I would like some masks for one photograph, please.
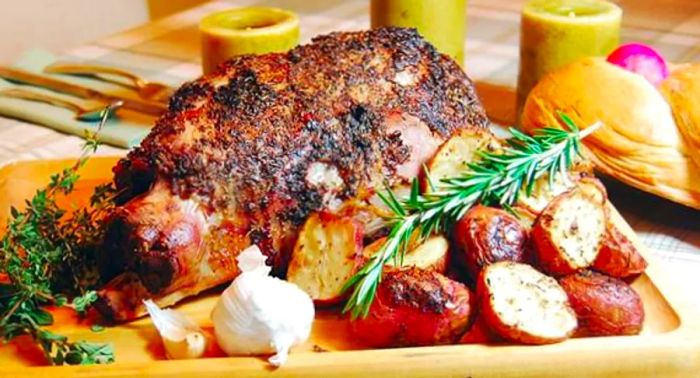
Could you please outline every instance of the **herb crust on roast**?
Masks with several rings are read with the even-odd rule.
[[[468,77],[456,63],[436,50],[412,29],[384,28],[367,31],[334,33],[314,38],[312,42],[285,53],[238,57],[220,66],[216,72],[181,86],[171,100],[169,108],[143,143],[115,166],[115,182],[120,194],[103,247],[102,270],[106,278],[115,277],[101,292],[101,309],[119,321],[142,315],[142,298],[153,298],[162,306],[235,278],[238,273],[234,257],[252,242],[259,246],[278,275],[283,275],[298,229],[313,211],[335,209],[349,199],[366,200],[386,185],[401,185],[416,176],[441,143],[462,128],[485,128],[488,121]]]

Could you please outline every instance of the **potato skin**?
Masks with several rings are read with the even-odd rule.
[[[560,284],[567,293],[570,302],[577,315],[579,326],[576,332],[576,336],[635,335],[640,333],[644,319],[644,311],[641,299],[637,293],[626,283],[622,280],[591,271],[584,271],[579,273],[560,278]]]
[[[605,235],[604,240],[598,255],[592,266],[594,270],[616,278],[625,278],[643,273],[648,264],[635,246],[612,222],[608,222]]]
[[[464,265],[471,277],[475,280],[483,266],[499,261],[527,262],[526,248],[528,243],[528,233],[519,220],[509,213],[501,209],[477,205],[466,213],[464,217],[455,224],[453,231],[453,238],[458,250],[459,261]]]
[[[377,291],[375,299],[366,318],[358,318],[351,321],[351,328],[355,336],[370,346],[377,348],[405,346],[421,346],[453,343],[467,330],[470,315],[472,295],[467,287],[434,271],[411,267],[406,269],[386,271]]]
[[[568,275],[589,267],[595,261],[604,237],[606,224],[608,223],[608,214],[605,206],[606,194],[604,187],[597,179],[586,178],[580,180],[574,188],[556,197],[543,211],[537,220],[532,230],[531,235],[537,259],[537,263],[542,270],[551,275],[558,276]],[[590,214],[580,220],[587,221],[593,221],[592,225],[584,224],[589,227],[595,227],[596,232],[591,234],[591,240],[579,240],[579,244],[586,249],[591,248],[585,256],[583,251],[576,251],[581,253],[580,261],[574,261],[572,257],[566,253],[561,240],[556,240],[555,230],[558,222],[562,221],[566,214],[578,214],[578,210],[570,206],[575,201],[584,202],[589,205]],[[580,235],[585,231],[580,228],[585,225],[575,223],[575,229],[571,229],[568,233]]]
[[[469,329],[459,340],[458,344],[484,344],[501,341],[500,337],[492,332],[489,326],[485,321],[482,315],[478,314]]]

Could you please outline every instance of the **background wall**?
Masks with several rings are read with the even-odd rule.
[[[207,0],[18,0],[0,0],[0,63],[6,63],[17,57],[24,50],[35,47],[45,48],[57,52],[146,22],[150,19],[162,17],[177,11],[205,2]]]
[[[0,64],[12,61],[23,51],[35,47],[41,47],[57,52],[142,24],[150,19],[159,18],[184,9],[206,2],[206,0],[0,0]],[[683,32],[695,35],[700,35],[700,20],[687,20],[688,15],[700,11],[700,0],[613,0],[621,5],[625,11],[624,22],[626,27],[643,27],[648,29],[656,26],[666,29],[679,25]],[[283,8],[298,9],[301,5],[322,8],[325,0],[274,0],[275,4]],[[467,0],[502,8],[519,9],[525,0]],[[235,6],[236,0],[227,0]]]

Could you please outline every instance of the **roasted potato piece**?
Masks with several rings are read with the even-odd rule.
[[[603,242],[597,257],[593,263],[592,268],[597,271],[613,277],[624,278],[640,274],[645,270],[648,264],[635,246],[612,222],[607,222],[606,231]]]
[[[403,266],[414,266],[421,269],[432,269],[440,273],[445,273],[448,266],[449,246],[449,242],[443,235],[436,235],[428,238],[422,243],[404,255]],[[388,264],[393,267],[393,260]]]
[[[459,133],[454,135],[441,146],[427,165],[428,170],[435,185],[439,185],[441,179],[459,176],[468,168],[468,164],[477,162],[480,159],[476,151],[496,152],[500,149],[500,145],[496,137],[488,131],[475,129],[462,129]],[[427,192],[433,191],[427,178],[428,177],[424,177],[423,184],[423,190]]]
[[[452,235],[458,250],[459,261],[464,264],[469,274],[475,279],[483,266],[499,261],[510,261],[523,262],[527,261],[526,250],[528,233],[516,217],[501,209],[477,205],[466,213],[464,217],[455,224]]]
[[[402,267],[416,267],[422,269],[431,269],[444,274],[447,270],[448,266],[449,248],[449,243],[447,239],[439,234],[428,238],[424,242],[413,247],[405,253]],[[379,250],[387,239],[382,237],[364,248],[363,255],[368,258],[371,257]],[[388,267],[396,267],[392,258],[387,264]]]
[[[387,222],[386,218],[391,216],[392,212],[385,207],[380,207],[360,200],[352,199],[342,203],[340,207],[333,212],[336,214],[345,217],[350,217],[363,224],[364,230],[364,238],[373,240],[386,228]]]
[[[513,211],[517,216],[517,218],[520,223],[526,230],[530,231],[535,223],[538,215],[531,212],[526,208],[521,205],[517,204],[511,207]]]
[[[483,344],[491,342],[499,341],[500,337],[499,337],[492,332],[488,324],[483,320],[483,316],[477,315],[473,323],[469,328],[467,332],[461,337],[458,343],[461,344]]]
[[[576,187],[555,198],[544,210],[536,222],[531,233],[539,265],[547,273],[558,276],[570,274],[588,267],[595,261],[604,237],[607,220],[607,214],[605,206],[605,192],[598,180],[592,179],[582,179],[577,183]]]
[[[510,261],[500,261],[487,266],[481,271],[477,285],[477,295],[481,304],[481,314],[491,330],[507,340],[528,344],[543,344],[563,341],[572,335],[577,326],[576,316],[571,307],[566,293],[554,278],[544,275],[529,265]]]
[[[312,214],[307,220],[300,232],[292,254],[287,273],[287,280],[297,285],[309,294],[316,304],[331,304],[339,302],[343,297],[341,288],[361,268],[365,261],[362,254],[363,246],[363,227],[361,222],[350,217],[336,215],[329,213],[322,212]]]
[[[592,169],[590,165],[586,163],[578,163],[569,170],[565,176],[561,174],[557,174],[550,186],[549,175],[545,174],[536,180],[529,196],[526,189],[522,188],[519,194],[517,202],[513,207],[520,213],[529,218],[536,218],[553,199],[559,195],[575,187],[577,182],[581,179],[592,175]]]
[[[368,260],[372,257],[377,253],[378,253],[380,249],[386,241],[387,239],[386,237],[382,237],[365,246],[363,250],[363,256]]]
[[[586,177],[578,180],[575,188],[580,190],[591,198],[605,207],[607,202],[607,191],[605,187],[601,181],[596,178],[592,177]],[[607,217],[607,211],[606,214]]]
[[[575,335],[582,336],[635,335],[640,333],[644,319],[644,309],[639,295],[624,281],[595,272],[589,271],[583,271],[560,279],[560,284],[566,292],[572,307],[576,314],[579,325]]]
[[[576,180],[573,174],[568,174],[564,176],[560,174],[556,174],[551,186],[549,182],[549,175],[545,174],[536,180],[531,193],[528,197],[525,188],[521,189],[516,203],[514,207],[520,212],[533,218],[536,218],[553,199],[563,193],[573,188],[576,184]]]
[[[449,279],[441,274],[431,270],[423,270],[412,267],[405,269],[385,272],[377,291],[375,299],[366,318],[359,318],[352,321],[351,328],[356,337],[373,347],[418,346],[454,343],[466,330],[469,323],[471,293],[468,288],[460,283]]]

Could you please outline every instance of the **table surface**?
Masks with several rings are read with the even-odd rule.
[[[232,7],[230,2],[211,2],[184,12],[66,51],[60,56],[63,60],[96,62],[124,68],[150,79],[177,85],[200,75],[198,23],[202,16],[216,10]],[[700,213],[625,187],[614,182],[608,182],[610,197],[652,252],[657,260],[678,272],[679,276],[694,278],[693,270],[700,269]],[[474,80],[514,88],[517,76],[520,2],[509,0],[470,0],[467,11],[467,37],[465,41],[466,58],[465,62],[466,70]],[[668,6],[658,7],[653,0],[620,0],[625,12],[622,40],[627,41],[640,41],[653,44],[672,62],[700,61],[700,2],[685,2],[683,8]],[[314,35],[339,30],[356,30],[368,27],[368,4],[367,0],[309,2],[301,0],[237,0],[234,5],[269,5],[295,10],[300,16],[302,42],[308,42]],[[61,134],[46,128],[0,117],[0,166],[16,160],[58,158],[78,155],[82,141],[77,137]],[[98,154],[105,155],[123,155],[127,151],[103,145]]]

